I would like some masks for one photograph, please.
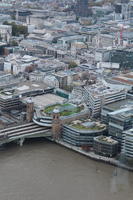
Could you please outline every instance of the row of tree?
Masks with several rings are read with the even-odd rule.
[[[18,25],[14,22],[12,22],[10,23],[6,21],[2,24],[7,25],[11,25],[12,27],[12,35],[14,36],[18,36],[22,34],[26,36],[28,33],[28,31],[27,26],[19,25]]]

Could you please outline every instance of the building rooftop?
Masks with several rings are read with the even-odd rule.
[[[131,106],[133,106],[133,100],[131,99],[125,98],[127,99],[122,100],[112,103],[109,104],[104,106],[103,109],[109,109],[110,111],[114,111],[120,109],[121,108],[125,108]]]
[[[113,78],[113,80],[114,80],[122,84],[130,85],[133,86],[133,72],[129,72],[131,73],[121,75],[117,75],[119,76]]]
[[[76,120],[72,122],[70,122],[72,123],[68,125],[71,126],[73,128],[81,130],[87,130],[85,131],[89,130],[87,131],[91,130],[95,131],[100,130],[102,130],[106,128],[106,125],[105,124],[101,124],[100,122],[91,121],[90,119],[85,119],[87,120]]]
[[[85,86],[85,89],[89,91],[89,93],[90,91],[92,95],[96,98],[98,98],[104,95],[109,95],[122,91],[122,89],[121,89],[116,86],[116,88],[111,88],[110,86],[106,85],[105,84],[101,82],[97,82],[97,83],[90,86]]]
[[[114,144],[118,144],[118,142],[110,137],[108,137],[101,135],[103,136],[99,136],[94,139],[100,141],[103,143]]]
[[[12,86],[11,88],[7,87],[9,88],[1,89],[0,92],[0,98],[7,99],[9,99],[13,97],[22,95],[27,92],[43,89],[49,89],[49,88],[46,84],[42,83],[38,82],[40,83],[35,83],[28,81],[21,80],[16,86]]]
[[[43,94],[45,95],[41,95],[33,97],[32,96],[33,103],[34,101],[35,106],[40,107],[43,109],[44,109],[44,107],[49,105],[50,104],[56,104],[58,101],[59,104],[63,103],[65,99],[62,97],[58,96],[54,94]]]
[[[83,110],[84,110],[84,106],[83,105],[77,106],[73,104],[69,103],[65,103],[61,104],[60,103],[56,103],[56,104],[46,106],[44,110],[45,113],[51,115],[53,111],[55,108],[59,110],[60,114],[60,116],[69,116],[74,114],[79,113]]]
[[[71,76],[77,74],[76,72],[69,70],[65,70],[67,71],[60,71],[54,74],[56,76],[63,77],[67,76]]]
[[[75,40],[79,39],[86,38],[86,36],[78,35],[71,35],[73,36],[62,37],[58,40],[65,40],[66,41],[71,40]]]
[[[119,119],[132,119],[133,117],[133,106],[125,108],[123,108],[110,113],[108,114],[111,116],[117,117]]]

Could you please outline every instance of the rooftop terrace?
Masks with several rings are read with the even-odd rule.
[[[18,96],[28,92],[42,89],[45,90],[43,89],[48,89],[49,87],[43,83],[42,84],[40,83],[33,83],[29,81],[25,81],[21,80],[19,84],[16,86],[14,85],[13,87],[9,88],[10,87],[3,89],[1,89],[0,92],[0,98],[7,99],[12,98],[14,96]]]
[[[98,83],[91,86],[87,86],[84,88],[93,94],[95,98],[99,98],[101,95],[109,95],[116,94],[121,91],[123,90],[121,88],[120,90],[117,86],[114,88],[112,88],[107,85],[103,84],[102,82],[98,82]]]
[[[105,125],[98,122],[90,121],[92,120],[89,119],[85,120],[79,120],[73,121],[70,125],[71,127],[76,129],[83,130],[95,130],[93,131],[102,130],[106,128],[106,126]]]
[[[95,138],[97,139],[96,140],[100,141],[104,143],[112,144],[116,144],[119,143],[110,137],[103,136],[99,136]]]
[[[60,112],[60,116],[69,116],[73,114],[80,113],[84,108],[84,106],[83,105],[77,106],[73,104],[67,103],[61,104],[57,103],[57,104],[50,105],[45,107],[44,112],[47,114],[51,115],[54,109],[57,108],[58,108],[59,112]]]

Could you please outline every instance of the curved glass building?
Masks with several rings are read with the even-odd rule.
[[[66,125],[63,126],[62,135],[63,141],[75,146],[81,147],[84,146],[93,146],[93,143],[94,137],[104,134],[105,130],[106,130],[106,126],[102,125],[93,123],[95,122],[84,122],[86,123],[79,122],[78,124],[74,124]],[[80,120],[75,120],[78,121]]]

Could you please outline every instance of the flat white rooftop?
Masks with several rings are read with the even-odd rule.
[[[43,95],[32,97],[33,103],[34,101],[35,106],[44,107],[49,104],[62,103],[63,103],[65,99],[59,96],[52,94],[45,94]]]

